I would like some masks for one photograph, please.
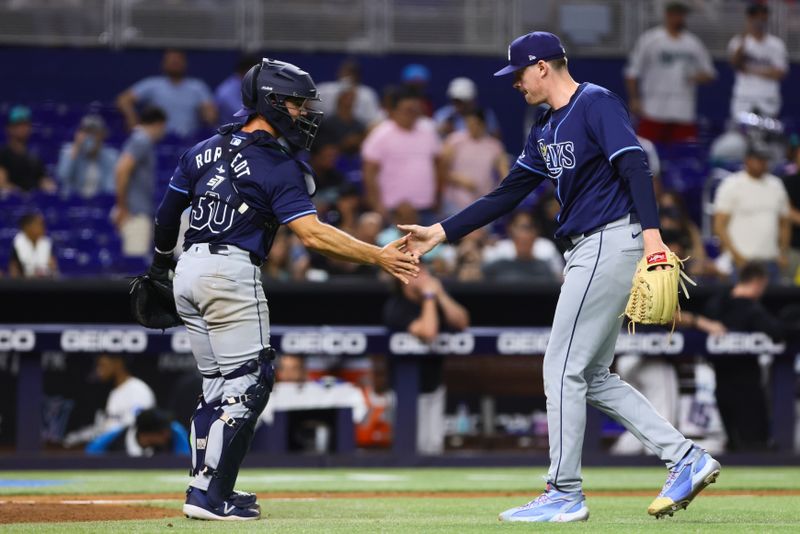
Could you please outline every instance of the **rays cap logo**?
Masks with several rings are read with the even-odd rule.
[[[566,57],[566,52],[559,38],[553,33],[537,31],[520,36],[511,43],[508,48],[508,65],[493,74],[496,76],[505,76],[539,61],[547,61]]]

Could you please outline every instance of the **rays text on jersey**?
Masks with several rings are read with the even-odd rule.
[[[539,150],[544,160],[550,175],[555,178],[561,175],[563,169],[572,169],[575,167],[574,144],[572,141],[558,142],[560,143],[545,144],[541,138],[538,142]]]

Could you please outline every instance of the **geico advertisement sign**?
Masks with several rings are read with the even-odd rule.
[[[360,355],[365,353],[367,348],[367,338],[365,334],[358,332],[324,332],[305,331],[301,332],[287,332],[281,337],[280,352],[300,354],[319,353],[335,355],[342,354]],[[188,333],[184,331],[172,333],[171,344],[172,351],[178,353],[186,353],[191,352],[191,348]]]
[[[396,354],[426,354],[430,353],[441,354],[469,354],[473,352],[475,343],[473,335],[469,333],[445,333],[439,334],[433,342],[427,344],[409,333],[396,333],[391,335],[389,342],[389,348],[391,353]]]
[[[706,341],[706,345],[707,351],[711,354],[776,354],[784,352],[786,344],[773,342],[765,333],[728,333],[720,336],[709,336]]]
[[[188,334],[186,331],[177,331],[172,334],[171,339],[171,350],[176,353],[187,353],[191,352],[191,347]]]
[[[357,355],[365,353],[367,348],[367,336],[359,332],[327,332],[304,331],[300,332],[287,332],[282,336],[280,348],[283,353],[307,354],[314,353],[320,353],[334,355],[342,354]]]
[[[666,355],[679,354],[684,350],[684,336],[679,332],[670,333],[637,333],[632,335],[626,334],[620,335],[615,346],[615,353],[652,354],[662,354]]]
[[[622,335],[618,338],[615,351],[619,353],[629,352],[643,354],[680,354],[684,347],[684,337],[679,333],[675,333],[671,336],[667,333],[641,333],[633,336],[629,335]],[[546,350],[548,341],[550,336],[549,332],[502,332],[497,339],[497,353],[502,354],[544,354]]]
[[[119,352],[138,353],[145,351],[148,343],[147,334],[141,330],[107,329],[100,330],[84,329],[76,330],[68,329],[62,332],[60,341],[62,350],[66,352],[106,352],[115,353]]]
[[[502,355],[513,354],[544,354],[549,338],[549,332],[504,332],[499,334],[497,341],[497,352]]]
[[[27,329],[0,329],[0,351],[30,351],[34,349],[36,342],[36,336],[33,330]]]

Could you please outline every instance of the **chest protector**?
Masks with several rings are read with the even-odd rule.
[[[234,135],[234,128],[224,128],[219,131],[223,134],[223,155],[215,162],[194,183],[192,201],[192,217],[207,211],[209,229],[214,236],[210,241],[224,243],[226,231],[233,223],[234,212],[243,217],[247,223],[264,232],[265,249],[267,256],[280,224],[274,215],[261,213],[246,203],[240,195],[235,172],[231,168],[239,153],[256,142],[264,143],[264,139],[253,137],[245,139]],[[269,139],[269,148],[284,151],[277,141]]]

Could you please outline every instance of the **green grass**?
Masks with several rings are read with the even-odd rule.
[[[546,467],[536,468],[429,468],[407,469],[244,469],[240,475],[238,485],[245,489],[261,492],[278,491],[321,491],[330,492],[345,491],[525,491],[538,492],[543,486]],[[0,495],[87,493],[159,493],[184,491],[188,479],[185,470],[149,470],[143,471],[7,471],[0,473],[0,480],[43,480],[64,482],[60,485],[27,488],[13,487],[0,483]],[[649,468],[587,468],[583,469],[584,487],[587,492],[602,490],[635,490],[658,491],[666,476],[665,468]],[[762,467],[756,468],[724,467],[719,483],[711,487],[738,490],[781,489],[800,490],[800,467]]]
[[[329,533],[416,533],[547,532],[558,530],[626,534],[637,532],[745,532],[749,534],[765,532],[800,532],[800,496],[788,495],[754,496],[713,496],[720,490],[800,490],[800,468],[724,468],[718,483],[712,486],[686,510],[659,521],[646,515],[646,508],[664,481],[665,470],[646,468],[587,468],[584,473],[591,518],[587,524],[548,525],[501,524],[495,519],[499,511],[524,503],[525,497],[500,495],[474,498],[417,498],[411,497],[296,500],[270,497],[270,492],[404,491],[528,492],[532,497],[542,489],[544,467],[519,469],[269,469],[249,469],[242,472],[240,488],[259,492],[267,521],[229,524],[189,521],[179,516],[179,501],[156,501],[151,504],[176,509],[176,518],[134,521],[0,525],[2,532],[68,533],[73,532],[234,532]],[[36,488],[13,488],[0,486],[0,493],[20,495],[86,493],[161,493],[182,491],[186,479],[181,471],[83,471],[57,472],[2,472],[0,479],[65,480],[65,485]],[[645,490],[653,495],[615,497],[590,494],[602,490]]]

